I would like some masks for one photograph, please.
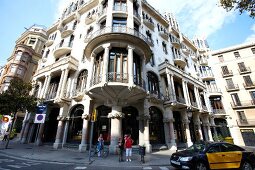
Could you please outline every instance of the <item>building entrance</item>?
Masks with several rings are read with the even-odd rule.
[[[139,142],[139,121],[137,120],[138,112],[136,108],[130,106],[128,107],[124,107],[122,110],[122,111],[124,114],[124,118],[122,120],[122,134],[131,134],[131,136],[134,141],[134,143],[132,144],[137,145]]]
[[[77,105],[72,109],[69,122],[69,126],[68,130],[67,141],[69,143],[80,143],[80,142],[82,138],[82,128],[83,122],[82,115],[84,111],[84,106],[82,105]]]

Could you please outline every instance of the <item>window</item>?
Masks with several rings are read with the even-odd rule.
[[[229,75],[230,73],[227,66],[223,66],[221,67],[223,75]]]
[[[238,63],[238,66],[240,70],[240,72],[244,72],[248,70],[247,69],[245,66],[244,62],[240,62],[242,63]]]
[[[67,47],[72,47],[74,39],[74,35],[71,35],[70,38],[69,42],[69,46]]]
[[[11,70],[10,71],[11,73],[15,73],[17,68],[17,66],[11,66]]]
[[[226,79],[227,87],[229,89],[235,89],[235,86],[233,82],[232,78],[228,79]]]
[[[46,58],[47,58],[50,52],[49,48],[46,52],[45,57]]]
[[[82,70],[84,71],[81,71],[77,79],[77,83],[76,90],[77,92],[81,92],[85,90],[86,88],[87,81],[87,77],[88,75],[87,70]]]
[[[108,70],[109,70],[108,80],[111,81],[124,81],[126,82],[128,78],[128,68],[127,66],[128,62],[128,58],[127,60],[128,53],[127,49],[123,48],[113,48],[110,50],[109,59],[109,66]]]
[[[241,123],[248,123],[247,120],[246,116],[245,115],[244,111],[237,111],[237,114],[239,119]]]
[[[253,86],[253,83],[250,76],[249,75],[247,76],[243,76],[244,81],[246,86]]]
[[[167,51],[167,47],[165,42],[163,40],[162,45],[162,47],[165,54],[169,53]]]
[[[255,48],[251,48],[252,53],[255,54]]]
[[[92,33],[93,29],[93,27],[91,25],[87,31],[87,35],[91,33]]]
[[[221,145],[221,152],[225,152],[238,151],[242,151],[245,150],[237,146],[231,144],[225,143]]]
[[[133,54],[134,52],[133,57],[133,68],[134,82],[135,84],[141,86],[143,85],[142,79],[142,75],[141,66],[142,68],[141,64],[142,66],[141,62],[139,54],[138,56],[134,51]]]
[[[20,76],[24,76],[24,68],[19,67],[17,71],[17,74]]]
[[[31,45],[35,44],[36,40],[36,38],[30,38],[29,43],[27,43]]]
[[[154,66],[155,65],[154,54],[152,54],[150,60],[151,66]]]
[[[237,93],[233,93],[232,95],[231,93],[231,96],[234,106],[241,106],[241,103],[239,97]]]
[[[23,53],[21,57],[21,61],[25,63],[28,61],[29,57],[30,57],[28,53]]]
[[[77,20],[75,20],[75,22],[73,24],[73,30],[75,30],[77,25]]]
[[[254,105],[255,103],[255,91],[251,91],[250,93],[253,103]]]
[[[153,94],[159,95],[159,85],[158,78],[154,73],[150,72],[147,73],[148,79],[148,89],[152,95]]]
[[[126,18],[114,17],[113,20],[113,32],[126,32],[127,19]]]
[[[23,52],[22,51],[18,51],[16,54],[15,60],[18,61],[20,61],[21,57]]]
[[[240,52],[234,52],[235,59],[236,58],[240,58],[241,57],[239,53]]]
[[[223,55],[219,55],[221,56],[218,56],[218,58],[220,62],[224,62],[224,60]]]
[[[127,0],[114,0],[114,10],[125,11],[127,10],[126,1]]]

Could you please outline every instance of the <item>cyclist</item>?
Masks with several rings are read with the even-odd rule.
[[[104,141],[101,133],[98,138],[97,148],[98,152],[98,157],[101,157],[102,155],[102,154],[104,147]]]

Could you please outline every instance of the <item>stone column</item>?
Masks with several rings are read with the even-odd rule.
[[[195,126],[195,136],[196,134],[195,138],[196,136],[196,141],[202,140],[203,136],[202,137],[201,122],[199,117],[199,113],[195,113],[194,115],[193,113],[193,122]]]
[[[88,128],[89,120],[88,122],[89,116],[88,114],[83,114],[82,116],[83,122],[82,133],[82,137],[81,144],[79,146],[79,150],[80,152],[85,151],[86,151],[86,150],[89,145],[88,135],[89,131],[88,133]]]
[[[170,151],[171,150],[176,151],[177,150],[177,146],[174,133],[174,128],[173,119],[170,119],[169,124],[170,138],[170,146],[168,147]]]
[[[110,44],[107,44],[103,46],[104,48],[103,64],[103,71],[102,78],[102,82],[105,83],[109,80],[107,80],[108,75],[107,77],[108,73],[108,69],[109,57],[109,50]]]
[[[63,86],[62,85],[64,77],[65,71],[65,69],[60,70],[62,71],[61,74],[60,80],[58,86],[57,93],[56,94],[56,98],[60,98],[61,96],[60,97],[61,90]]]
[[[66,89],[65,90],[67,82],[67,81],[69,70],[70,69],[65,69],[63,80],[61,84],[62,88],[61,86],[60,97],[60,98],[64,97],[64,93]]]
[[[168,118],[163,118],[164,128],[165,138],[165,142],[167,145],[168,147],[170,143],[170,130],[169,123],[170,119]]]
[[[46,75],[44,81],[44,82],[41,89],[39,94],[40,98],[43,98],[44,93],[48,79],[48,75]]]
[[[62,149],[66,143],[68,133],[69,123],[69,118],[66,118],[65,123],[64,131],[62,143]]]
[[[174,84],[173,75],[169,73],[167,73],[167,80],[169,88],[168,86],[168,88],[170,99],[170,100],[175,101],[176,101],[176,94]]]
[[[152,151],[152,147],[150,143],[149,136],[149,119],[145,119],[144,122],[144,143],[146,147],[146,151],[147,153],[151,153]],[[151,117],[149,115],[145,115],[147,117]]]
[[[29,118],[30,112],[29,114],[26,110],[26,113],[22,123],[22,128],[20,134],[19,141],[21,141],[22,137],[23,136],[26,124],[28,121],[27,119]]]
[[[184,126],[185,130],[186,133],[185,133],[187,141],[186,142],[188,143],[186,143],[188,147],[192,145],[193,144],[191,140],[190,129],[189,130],[189,125],[190,121],[189,123],[187,112],[182,112],[182,122]]]
[[[195,96],[197,104],[198,104],[198,107],[201,111],[202,107],[202,106],[200,98],[199,92],[197,87],[194,87]]]
[[[38,135],[37,133],[36,145],[38,146],[42,145],[42,138],[44,130],[45,124],[43,123],[41,124],[39,124],[38,129],[39,127]]]
[[[48,75],[47,78],[47,80],[44,92],[43,93],[43,97],[41,98],[45,98],[47,94],[49,86],[51,79],[51,75]]]
[[[27,142],[30,143],[32,142],[32,138],[34,133],[36,124],[33,123],[30,128],[28,133]]]
[[[132,46],[128,46],[128,80],[129,86],[133,86],[134,84],[134,80],[133,65],[133,52],[134,48]]]
[[[62,142],[63,128],[63,121],[61,117],[60,118],[59,116],[58,121],[59,119],[57,132],[55,142],[53,145],[53,148],[56,149],[60,148],[62,146]]]
[[[182,83],[184,96],[186,104],[187,105],[188,105],[189,107],[190,103],[187,93],[187,89],[186,91],[187,87],[186,81],[183,80]]]
[[[115,105],[113,106],[112,107],[112,112],[108,114],[108,118],[112,119],[111,120],[111,139],[109,149],[110,153],[116,154],[115,153],[117,152],[118,140],[120,136],[121,138],[122,127],[122,123],[123,113],[121,112],[123,107]]]
[[[213,141],[213,138],[210,125],[208,122],[207,130],[208,128],[209,141]]]

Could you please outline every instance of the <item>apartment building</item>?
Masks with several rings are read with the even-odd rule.
[[[150,152],[154,149],[167,148],[175,151],[178,147],[186,147],[199,140],[212,141],[210,103],[205,84],[200,76],[199,49],[190,39],[180,32],[178,23],[172,14],[162,15],[144,0],[95,0],[87,1],[79,0],[71,3],[63,12],[62,18],[47,29],[48,38],[43,56],[33,78],[34,89],[33,94],[45,101],[40,105],[46,108],[46,120],[44,124],[33,124],[33,113],[27,113],[21,136],[21,142],[52,143],[54,148],[65,147],[76,145],[80,151],[86,150],[89,144],[92,114],[96,113],[96,119],[93,129],[93,144],[96,144],[99,133],[103,135],[105,144],[109,146],[110,152],[115,153],[119,138],[125,134],[131,134],[135,145],[146,145],[146,151]]]
[[[254,146],[255,142],[255,76],[255,70],[253,66],[255,62],[255,43],[249,43],[247,44],[243,44],[215,51],[212,52],[211,60],[212,66],[213,71],[216,79],[216,83],[221,90],[223,95],[223,102],[227,116],[227,120],[231,134],[234,138],[234,142],[243,145]]]
[[[11,55],[7,60],[7,63],[1,68],[0,81],[0,93],[4,91],[8,88],[9,85],[11,80],[15,77],[21,78],[24,82],[28,82],[32,81],[32,77],[36,71],[38,63],[38,62],[42,57],[43,52],[44,48],[44,45],[47,40],[46,28],[42,26],[36,25],[34,25],[29,28],[23,33],[21,35],[16,41],[16,44]],[[21,126],[19,126],[19,122],[22,122],[23,119],[25,114],[23,113],[18,113],[17,118],[16,125],[17,125],[16,129],[18,133],[21,129]]]
[[[227,119],[227,115],[222,101],[223,97],[223,94],[220,88],[217,86],[215,78],[214,73],[211,66],[214,65],[209,61],[210,57],[212,59],[211,55],[211,51],[207,42],[206,39],[199,37],[201,38],[195,38],[193,41],[196,46],[198,49],[198,55],[197,59],[200,66],[199,65],[200,76],[204,83],[206,87],[207,92],[206,95],[208,97],[210,104],[209,113],[210,111],[210,122],[212,133],[214,140],[221,140],[227,137],[231,137],[231,135],[228,126]]]

